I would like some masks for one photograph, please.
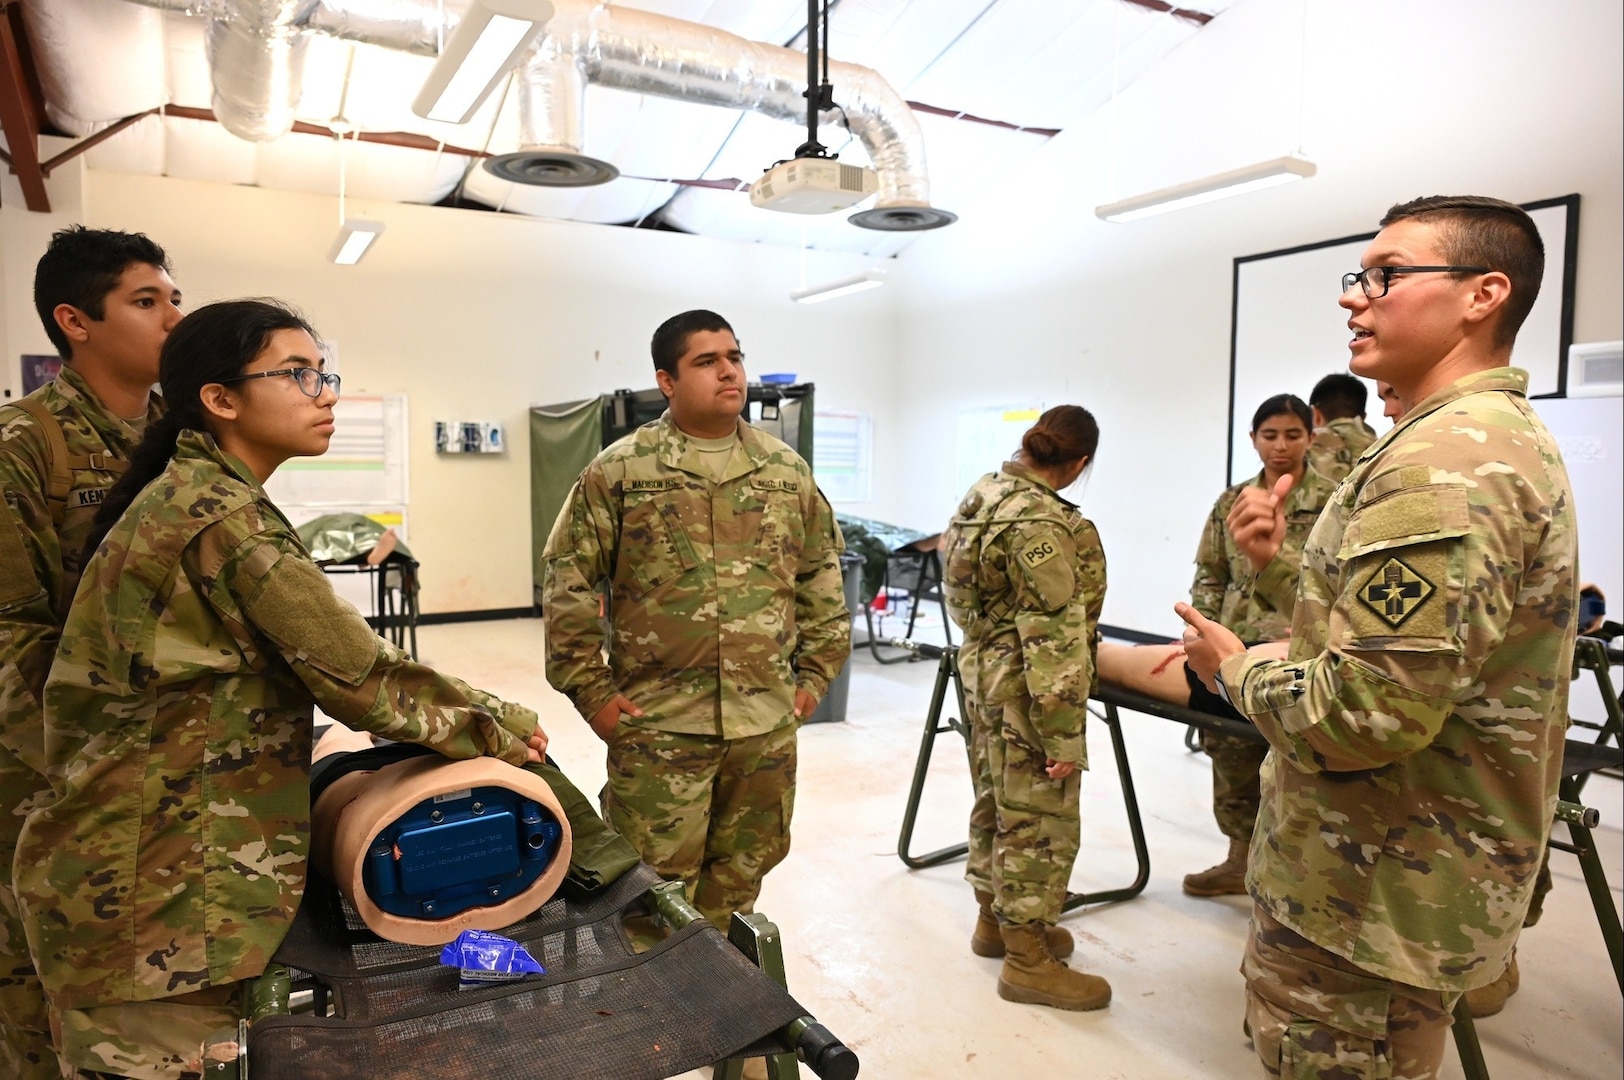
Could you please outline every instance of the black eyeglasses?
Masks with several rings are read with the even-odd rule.
[[[1376,299],[1385,296],[1389,289],[1392,277],[1399,274],[1418,273],[1489,273],[1491,268],[1477,266],[1376,266],[1354,273],[1347,273],[1342,276],[1342,292],[1346,292],[1358,283],[1367,298]]]
[[[291,377],[305,395],[312,398],[319,398],[324,386],[331,387],[336,397],[340,393],[341,377],[338,373],[327,373],[313,367],[296,367],[239,376],[219,381],[223,386],[247,380],[280,376]]]

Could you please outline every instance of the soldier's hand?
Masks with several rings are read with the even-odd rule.
[[[797,688],[794,699],[794,709],[797,720],[806,720],[815,710],[819,700],[805,689]]]
[[[538,721],[535,732],[527,738],[527,761],[538,763],[544,760],[546,751],[549,741],[547,734]]]
[[[1238,636],[1220,624],[1208,619],[1190,605],[1180,602],[1175,605],[1175,611],[1187,625],[1183,640],[1188,664],[1210,691],[1217,692],[1216,675],[1224,659],[1231,655],[1247,651],[1245,645]]]
[[[1052,779],[1061,780],[1070,776],[1076,771],[1077,763],[1068,761],[1064,762],[1057,761],[1052,758],[1047,758],[1045,772]]]
[[[1277,554],[1284,541],[1286,532],[1285,499],[1297,479],[1288,473],[1279,478],[1271,490],[1265,490],[1249,486],[1242,490],[1226,518],[1226,526],[1237,547],[1247,556],[1255,571],[1261,571]]]
[[[620,715],[624,713],[636,717],[643,717],[643,712],[630,699],[621,694],[616,694],[589,722],[589,726],[599,738],[608,743],[618,726]]]

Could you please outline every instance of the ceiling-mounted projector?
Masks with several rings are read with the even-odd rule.
[[[873,169],[841,163],[833,158],[803,157],[781,162],[765,172],[750,188],[750,199],[754,206],[781,212],[803,214],[825,214],[845,209],[875,194],[878,186],[877,176]]]

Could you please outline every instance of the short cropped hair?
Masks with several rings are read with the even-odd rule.
[[[656,371],[663,371],[676,378],[678,361],[685,352],[691,335],[698,332],[715,331],[733,332],[733,328],[722,316],[709,310],[694,309],[669,318],[656,329],[651,341],[651,354]]]
[[[1494,331],[1493,344],[1509,349],[1537,299],[1544,270],[1544,245],[1537,228],[1528,213],[1514,204],[1482,196],[1429,196],[1392,206],[1380,222],[1382,228],[1402,220],[1415,219],[1437,226],[1440,255],[1448,264],[1482,266],[1504,273],[1510,279],[1511,291]]]
[[[1301,420],[1305,431],[1313,431],[1312,414],[1309,406],[1293,394],[1279,394],[1266,399],[1258,408],[1254,414],[1250,430],[1254,434],[1266,422],[1273,417],[1284,414],[1291,414]]]
[[[1313,387],[1308,403],[1320,412],[1326,420],[1365,416],[1368,392],[1364,383],[1353,375],[1339,372],[1326,375]]]
[[[165,250],[144,234],[86,228],[77,224],[54,233],[47,250],[37,264],[34,282],[34,306],[49,338],[63,360],[71,359],[71,344],[55,321],[54,311],[60,304],[72,305],[93,320],[101,321],[106,315],[105,301],[128,266],[145,263],[167,271],[171,270]]]

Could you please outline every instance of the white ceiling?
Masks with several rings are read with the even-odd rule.
[[[338,193],[341,152],[351,199],[436,203],[460,188],[459,199],[508,212],[595,223],[653,222],[708,236],[883,255],[896,254],[912,236],[857,229],[840,214],[812,217],[759,210],[740,192],[678,186],[666,179],[752,178],[804,141],[804,127],[753,114],[590,86],[587,95],[583,153],[616,164],[621,178],[594,188],[554,189],[520,186],[495,178],[463,155],[356,142],[298,133],[267,143],[246,143],[208,120],[150,116],[87,152],[91,168],[333,194]],[[1063,128],[1077,123],[1201,28],[1195,22],[1119,0],[837,0],[830,15],[830,53],[834,59],[875,68],[905,99],[1030,128]],[[161,104],[208,109],[212,94],[200,18],[109,0],[33,0],[25,7],[51,121],[73,134],[85,134]],[[502,153],[518,148],[516,103],[497,94],[464,126],[418,119],[408,107],[433,63],[424,58],[315,35],[307,54],[298,120],[327,126],[337,113],[350,51],[355,57],[343,113],[362,132],[413,132],[456,146]],[[954,211],[992,184],[1006,181],[1049,137],[921,112],[933,206]],[[638,0],[622,5],[713,26],[749,39],[804,48],[805,0]],[[846,161],[867,164],[865,148],[842,131],[823,129],[819,138]],[[1237,0],[1195,0],[1182,6],[1216,14]]]

